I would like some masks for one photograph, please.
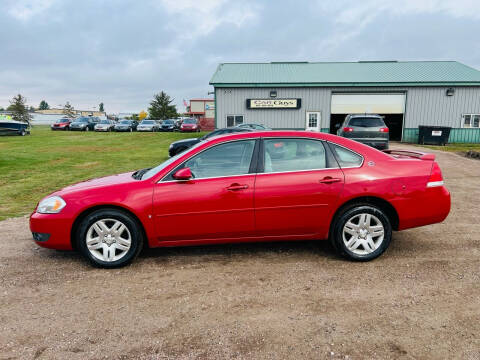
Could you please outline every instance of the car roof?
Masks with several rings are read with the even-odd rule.
[[[273,137],[298,138],[309,138],[322,140],[342,146],[364,155],[370,155],[374,157],[380,157],[385,159],[389,159],[388,155],[376,149],[369,146],[350,139],[331,134],[318,132],[306,131],[284,130],[267,130],[263,131],[251,131],[230,133],[212,137],[206,140],[204,146],[209,146],[216,142],[221,143],[233,140],[265,138]]]
[[[363,114],[348,114],[349,118],[360,117],[375,117],[383,119],[383,117],[377,114],[373,114],[365,113]]]

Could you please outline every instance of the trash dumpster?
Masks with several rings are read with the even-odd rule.
[[[419,130],[418,143],[421,144],[444,145],[448,143],[451,127],[433,126],[428,126],[420,125]]]

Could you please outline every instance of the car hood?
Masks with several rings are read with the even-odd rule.
[[[56,192],[55,194],[61,196],[73,192],[90,188],[98,188],[115,185],[124,184],[132,182],[139,181],[132,178],[133,172],[125,173],[114,175],[98,178],[91,179],[68,186]]]

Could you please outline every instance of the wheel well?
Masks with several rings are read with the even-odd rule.
[[[77,230],[80,224],[86,216],[97,210],[102,209],[113,209],[124,212],[132,217],[137,223],[141,230],[144,240],[143,244],[144,248],[148,248],[148,239],[144,227],[142,223],[136,215],[127,209],[120,206],[110,205],[101,205],[99,206],[95,206],[87,209],[78,215],[73,224],[71,229],[70,236],[70,240],[72,248],[76,250],[76,243],[75,239]]]
[[[398,214],[395,208],[387,201],[378,197],[366,196],[352,199],[348,201],[338,208],[333,217],[331,222],[330,231],[332,231],[336,218],[346,209],[358,204],[368,204],[373,205],[383,210],[388,217],[392,226],[392,230],[398,230],[399,223],[399,219]]]

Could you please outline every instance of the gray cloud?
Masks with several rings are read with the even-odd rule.
[[[114,1],[4,0],[1,6],[0,106],[7,106],[10,98],[19,92],[26,96],[30,104],[37,105],[43,98],[54,106],[68,100],[77,108],[91,108],[103,101],[108,112],[139,111],[146,108],[154,93],[164,89],[175,98],[181,111],[183,98],[205,97],[210,89],[208,82],[219,62],[236,61],[350,61],[372,59],[425,60],[456,60],[480,68],[480,50],[476,33],[479,23],[480,5],[475,1],[457,1],[431,0],[427,2],[382,0],[319,2],[282,0],[274,1],[180,0],[138,1],[118,0]]]

